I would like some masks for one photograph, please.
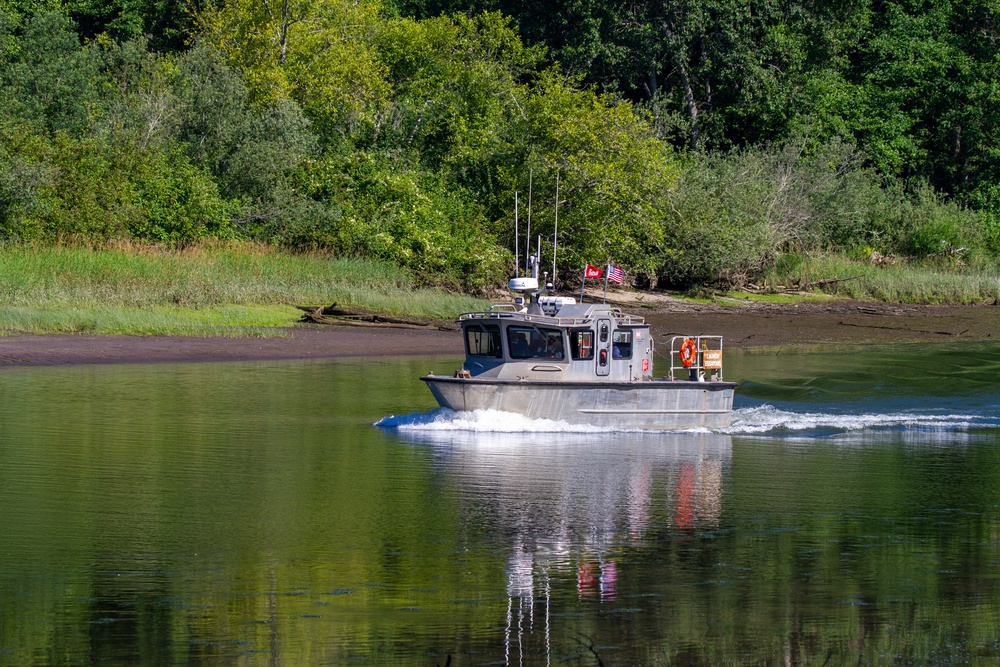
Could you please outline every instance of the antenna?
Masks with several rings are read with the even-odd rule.
[[[608,257],[607,261],[604,268],[604,278],[605,276],[604,285],[604,294],[603,303],[607,304],[606,303],[606,297],[608,284],[609,274],[611,266],[610,257]]]
[[[540,269],[541,255],[541,235],[538,235],[537,238],[536,249],[536,253],[534,263],[534,277],[537,278]]]
[[[518,192],[515,190],[515,263],[515,277],[517,277],[519,266],[519,242],[518,219]]]
[[[553,267],[552,274],[553,278],[552,283],[554,288],[556,284],[556,258],[558,238],[558,222],[559,200],[559,173],[557,170],[556,177],[556,189],[555,212],[555,227],[553,243]]]
[[[528,274],[528,261],[527,257],[531,254],[530,250],[531,220],[532,198],[532,178],[533,170],[529,169],[529,190],[528,213],[528,220],[526,240],[527,248],[525,271]]]

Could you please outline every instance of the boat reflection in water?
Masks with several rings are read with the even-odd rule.
[[[719,526],[725,480],[731,459],[730,436],[698,433],[502,432],[455,430],[426,425],[399,429],[403,438],[433,447],[440,470],[453,483],[458,483],[463,524],[467,533],[485,532],[485,542],[505,551],[507,611],[505,641],[507,664],[522,664],[529,646],[533,655],[552,655],[552,618],[595,605],[615,604],[628,572],[628,557],[670,534],[682,535]],[[541,619],[544,638],[536,634]]]

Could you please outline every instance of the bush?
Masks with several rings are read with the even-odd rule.
[[[425,171],[401,161],[383,161],[364,154],[314,163],[299,173],[300,189],[328,209],[335,208],[341,212],[313,228],[310,233],[299,238],[299,243],[332,250],[344,254],[394,262],[409,269],[420,283],[482,292],[502,282],[506,276],[511,254],[497,246],[495,240],[483,232],[487,223],[481,207],[463,190],[445,183],[440,175]]]
[[[100,240],[129,238],[183,244],[211,235],[224,236],[229,232],[228,205],[220,198],[214,181],[191,164],[178,148],[149,150],[133,145],[112,146],[97,138],[74,138],[59,132],[49,141],[14,127],[0,135],[0,236],[5,239],[52,240],[72,237]]]
[[[662,283],[682,288],[699,282],[738,287],[761,276],[782,253],[834,249],[865,258],[873,252],[916,258],[943,257],[953,259],[980,252],[994,253],[1000,238],[990,225],[992,219],[949,202],[925,183],[917,183],[908,190],[898,181],[885,187],[850,144],[835,140],[815,147],[799,137],[780,146],[734,152],[729,154],[691,157],[676,188],[670,193],[670,205],[664,218],[665,238],[670,240],[658,272]]]
[[[901,253],[918,257],[933,255],[962,247],[969,248],[981,246],[982,236],[977,228],[979,221],[976,213],[961,209],[958,205],[946,201],[927,184],[922,184],[911,197],[900,202],[898,217],[889,221],[898,230],[897,245]]]

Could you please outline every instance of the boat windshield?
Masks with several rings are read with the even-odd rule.
[[[632,331],[626,330],[617,330],[612,333],[613,353],[613,358],[620,359],[628,359],[632,358],[633,349],[632,338]]]
[[[468,356],[502,357],[500,326],[492,324],[468,324],[465,328],[466,347]]]
[[[511,358],[518,359],[543,358],[560,360],[564,358],[562,331],[557,329],[551,329],[517,326],[509,326],[507,330],[509,350]]]

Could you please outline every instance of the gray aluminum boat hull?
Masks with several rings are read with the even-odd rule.
[[[730,423],[735,383],[656,380],[626,383],[604,382],[557,382],[464,378],[429,375],[422,378],[441,406],[458,411],[469,411],[491,409],[521,414],[534,419],[560,420],[569,423],[621,429],[677,430],[727,427]]]

